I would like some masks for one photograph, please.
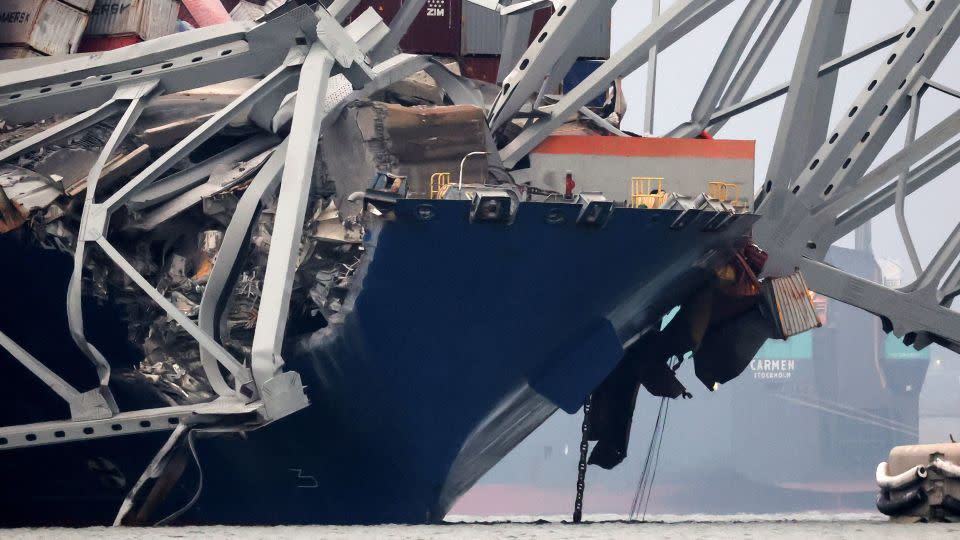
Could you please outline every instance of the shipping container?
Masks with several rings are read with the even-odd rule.
[[[607,59],[610,57],[611,41],[611,30],[612,22],[610,17],[606,17],[595,20],[589,21],[580,35],[581,43],[581,48],[578,54],[580,58],[587,59]]]
[[[589,21],[578,37],[581,41],[578,57],[584,59],[606,59],[610,57],[611,26],[612,20],[608,17]],[[533,42],[553,14],[553,8],[542,8],[535,13],[531,29],[530,42]]]
[[[82,34],[88,19],[87,13],[56,0],[1,0],[0,5],[0,45],[27,46],[47,55],[58,55],[76,52]]]
[[[497,55],[501,53],[502,42],[506,26],[507,18],[478,5],[462,0],[463,15],[461,33],[461,55]],[[579,53],[580,58],[609,58],[610,20],[601,20],[589,34],[582,37],[583,48]],[[553,8],[543,8],[534,13],[529,42],[533,42],[552,15]]]
[[[92,36],[110,36],[133,35],[145,40],[161,37],[175,32],[180,5],[179,0],[96,0],[85,35]]]
[[[400,46],[405,52],[430,54],[446,56],[459,56],[461,48],[462,4],[463,0],[427,0],[422,11],[412,24],[409,31],[401,41]]]
[[[562,90],[564,94],[570,91],[602,65],[602,61],[598,60],[578,60],[564,77],[562,85]],[[587,103],[587,106],[598,107],[602,106],[606,98],[606,91],[602,91],[601,94],[591,101]]]
[[[538,9],[534,14],[529,41],[531,44],[552,16],[554,11],[552,7]]]
[[[133,35],[122,35],[120,36],[85,36],[82,38],[78,52],[85,53],[112,50],[144,41],[139,36]]]
[[[178,18],[188,24],[192,27],[197,28],[198,24],[189,11],[186,6],[181,3],[179,9]]]
[[[43,54],[27,46],[11,46],[7,47],[0,47],[0,60],[7,60],[29,58],[44,56]]]
[[[407,33],[400,42],[400,47],[404,52],[456,57],[460,55],[461,43],[461,30],[462,0],[427,0]],[[405,0],[362,0],[351,15],[351,19],[356,17],[369,8],[373,8],[387,24],[391,23]]]
[[[90,12],[93,8],[97,0],[60,0],[67,4],[77,8],[85,12]]]
[[[464,1],[463,6],[463,20],[461,32],[461,54],[466,55],[500,55],[502,43],[506,25],[506,18],[495,12],[484,7]]]
[[[495,55],[490,56],[465,56],[461,58],[461,73],[465,76],[474,79],[485,81],[493,84],[497,84],[497,79],[500,57]]]

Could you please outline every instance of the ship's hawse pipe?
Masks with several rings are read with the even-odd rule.
[[[887,462],[883,462],[878,465],[876,473],[876,479],[878,486],[884,490],[894,490],[903,488],[921,479],[926,478],[927,474],[926,468],[921,465],[916,466],[900,474],[893,476],[888,475],[888,466]]]

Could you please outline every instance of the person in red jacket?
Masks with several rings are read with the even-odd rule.
[[[573,191],[576,186],[576,184],[573,178],[571,170],[566,172],[565,191],[564,199],[573,199]]]

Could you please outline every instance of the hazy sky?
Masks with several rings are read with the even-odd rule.
[[[747,4],[747,0],[736,0],[713,19],[662,53],[658,67],[657,103],[654,132],[661,135],[689,118],[690,111],[733,25]],[[908,198],[906,204],[907,218],[922,262],[928,261],[960,218],[958,207],[960,167],[955,168]],[[853,0],[850,20],[844,50],[849,51],[871,42],[903,26],[912,15],[904,0]],[[784,99],[779,98],[740,116],[727,124],[719,134],[721,138],[753,139],[757,141],[757,186],[762,182],[769,160]],[[747,95],[752,95],[789,80],[810,2],[804,0]],[[832,119],[846,110],[885,57],[882,51],[841,70]],[[893,259],[903,267],[905,282],[914,276],[891,209],[874,220],[874,246],[878,257]],[[614,50],[623,45],[650,21],[651,0],[621,0],[614,9],[612,36]],[[630,108],[625,120],[626,129],[642,132],[646,71],[644,67],[626,80],[625,91]],[[918,135],[960,107],[960,101],[931,90],[923,98]],[[952,51],[941,65],[933,80],[960,89],[960,51]],[[902,126],[891,138],[878,161],[901,148],[906,127]],[[666,10],[674,0],[662,0],[661,9]]]

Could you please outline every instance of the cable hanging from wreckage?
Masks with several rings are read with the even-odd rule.
[[[491,0],[473,1],[509,17],[502,57],[516,60],[491,101],[471,81],[456,75],[430,56],[397,53],[397,47],[425,0],[406,2],[390,27],[371,9],[345,27],[341,25],[357,1],[337,0],[327,8],[289,5],[254,25],[230,24],[164,38],[101,57],[83,56],[0,75],[0,116],[9,124],[38,121],[56,114],[80,113],[0,151],[1,163],[110,121],[115,127],[102,134],[101,149],[87,176],[68,297],[70,332],[96,369],[100,387],[86,393],[77,391],[2,333],[0,344],[70,404],[71,421],[0,428],[11,448],[74,440],[85,435],[148,429],[167,430],[180,423],[221,423],[242,428],[272,422],[308,405],[298,373],[284,370],[280,351],[290,313],[290,288],[302,243],[319,136],[342,109],[422,70],[432,77],[450,102],[483,108],[500,150],[489,154],[490,165],[510,170],[567,120],[579,118],[615,136],[630,136],[619,129],[619,118],[601,118],[585,106],[618,79],[630,74],[730,4],[731,0],[678,0],[573,89],[556,98],[543,96],[544,81],[561,72],[589,19],[612,8],[614,0],[525,1],[502,5]],[[771,162],[754,208],[765,217],[754,228],[753,239],[771,255],[762,275],[787,277],[799,269],[812,290],[879,315],[886,330],[919,348],[936,342],[960,353],[960,319],[950,306],[960,290],[960,226],[951,233],[926,268],[921,268],[903,217],[905,198],[953,166],[960,155],[956,143],[941,149],[960,129],[956,113],[918,137],[916,132],[921,98],[928,89],[958,94],[931,79],[960,33],[960,6],[944,0],[922,3],[901,30],[843,55],[850,0],[813,0],[790,81],[749,98],[745,96],[800,1],[750,0],[734,26],[694,106],[690,121],[666,133],[670,138],[716,133],[730,118],[778,97],[786,96]],[[206,238],[208,245],[219,245],[193,319],[182,310],[184,300],[174,290],[161,291],[143,276],[143,263],[131,260],[107,237],[114,220],[129,218],[119,211],[176,194],[164,174],[249,109],[250,119],[278,138],[246,143],[236,160],[257,160],[253,174],[222,237]],[[147,411],[119,412],[110,389],[110,366],[103,354],[85,338],[82,314],[84,275],[92,256],[113,265],[184,333],[196,340],[206,382],[218,399]],[[124,184],[108,186],[105,201],[97,190],[117,164],[111,160],[149,104],[162,96],[246,77],[260,78]],[[892,206],[919,278],[895,291],[848,274],[823,262],[828,246]],[[261,199],[278,185],[248,362],[215,337],[217,320]],[[886,57],[837,125],[828,129],[838,70],[883,49]],[[518,17],[548,4],[556,9],[538,38],[527,47]],[[870,166],[903,119],[909,124],[905,148],[870,170]],[[4,224],[26,219],[4,199]],[[337,278],[348,277],[351,259]]]

